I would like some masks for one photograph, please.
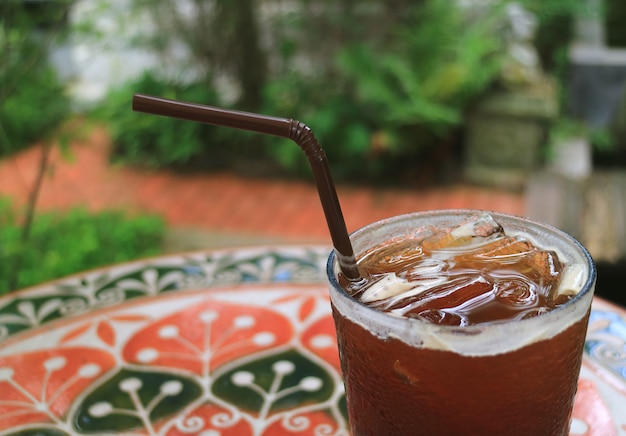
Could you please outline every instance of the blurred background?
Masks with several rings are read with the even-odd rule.
[[[598,293],[625,305],[626,293],[621,287],[626,255],[626,3],[619,0],[248,0],[11,0],[0,2],[0,294],[91,268],[158,254],[215,247],[264,243],[330,243],[306,157],[294,143],[277,138],[136,113],[131,110],[132,94],[141,93],[301,120],[312,129],[327,154],[350,231],[387,216],[419,210],[456,207],[480,208],[524,215],[554,224],[577,237],[590,249],[600,268]]]

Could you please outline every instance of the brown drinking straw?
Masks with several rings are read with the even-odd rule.
[[[310,128],[298,121],[291,119],[287,119],[184,102],[139,94],[133,96],[132,108],[136,111],[244,130],[292,139],[305,153],[309,161],[322,205],[341,271],[349,280],[356,280],[360,279],[353,250],[346,227],[334,184],[331,177],[326,156]]]

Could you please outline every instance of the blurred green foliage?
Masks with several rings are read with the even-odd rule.
[[[5,199],[0,199],[0,294],[13,290],[9,288],[14,274],[19,270],[15,288],[19,289],[68,275],[76,272],[148,256],[159,254],[164,232],[164,224],[161,218],[151,216],[127,216],[119,212],[107,212],[93,213],[80,209],[76,209],[63,213],[41,213],[35,218],[27,245],[22,242],[23,229],[9,201]]]
[[[64,90],[64,85],[60,83],[48,60],[49,47],[55,37],[61,34],[59,28],[70,2],[61,0],[50,4],[42,2],[40,9],[30,7],[28,2],[5,1],[0,3],[0,78],[0,112],[0,156],[15,152],[48,135],[68,117],[70,110],[70,104]],[[42,8],[47,4],[55,8]]]
[[[155,78],[153,73],[147,72],[138,78],[108,93],[105,101],[91,112],[91,118],[108,126],[112,141],[112,161],[151,168],[167,168],[177,170],[198,170],[203,171],[215,169],[231,168],[243,159],[252,160],[265,156],[263,147],[258,144],[260,140],[257,135],[231,129],[131,111],[132,94],[139,93],[183,101],[213,105],[224,107],[218,100],[218,94],[211,86],[204,83],[182,83]]]
[[[130,112],[128,108],[132,92],[142,92],[195,102],[256,111],[270,115],[299,119],[311,128],[327,153],[335,177],[342,181],[397,181],[440,165],[432,159],[454,159],[459,152],[466,114],[480,97],[496,86],[506,48],[502,32],[506,2],[495,2],[484,8],[479,1],[473,7],[456,7],[447,0],[365,0],[357,3],[351,0],[295,0],[289,8],[276,7],[260,21],[258,12],[261,5],[245,0],[234,2],[215,0],[212,8],[196,8],[193,17],[183,15],[174,0],[135,2],[137,9],[150,14],[160,31],[154,40],[143,38],[158,53],[167,53],[166,34],[186,44],[193,59],[188,65],[201,65],[198,82],[182,85],[159,75],[147,75],[112,94],[104,103],[103,117],[112,127],[116,157],[135,164],[175,168],[270,169],[266,175],[309,175],[308,163],[302,151],[291,141],[248,134]],[[520,0],[523,5],[537,15],[539,28],[535,42],[544,68],[564,88],[567,68],[567,48],[572,38],[574,17],[586,13],[584,2],[577,0]],[[210,23],[212,39],[198,23]],[[245,53],[253,40],[250,57]],[[223,89],[226,74],[229,89]],[[239,95],[232,99],[233,87]]]
[[[130,163],[158,167],[207,169],[265,165],[271,171],[301,175],[308,165],[302,153],[293,143],[163,118],[132,113],[128,106],[133,92],[144,92],[188,101],[253,110],[273,115],[296,118],[309,125],[325,148],[337,177],[346,179],[393,178],[399,173],[399,166],[416,169],[437,148],[455,141],[463,127],[464,116],[474,101],[493,85],[503,48],[495,19],[505,2],[495,2],[485,9],[479,1],[470,9],[461,10],[446,0],[361,0],[296,0],[286,7],[279,2],[255,2],[248,0],[198,2],[191,16],[174,0],[151,1],[135,0],[121,18],[126,26],[134,26],[135,17],[152,17],[160,31],[155,35],[135,33],[129,45],[146,44],[145,48],[162,55],[165,65],[170,41],[184,44],[193,59],[181,68],[199,67],[200,74],[196,82],[183,84],[150,74],[113,92],[103,103],[97,116],[111,126],[114,142],[114,158]],[[0,54],[0,154],[23,147],[53,129],[66,116],[69,107],[63,91],[45,59],[52,35],[57,36],[72,0],[52,2],[3,2],[0,6],[0,42],[5,48]],[[566,52],[572,33],[574,15],[585,13],[585,4],[579,0],[519,0],[539,18],[539,30],[536,41],[544,67],[561,81],[565,80]],[[219,79],[225,76],[240,92],[238,99],[224,103]],[[104,38],[95,28],[80,22],[72,28],[82,37]],[[259,11],[270,3],[273,11],[261,20]],[[613,11],[620,0],[609,2]]]
[[[607,41],[607,45],[613,47],[626,48],[626,26],[623,24],[626,23],[626,3],[622,0],[605,0],[606,9],[605,20]]]
[[[339,59],[341,66],[355,86],[364,102],[375,107],[381,120],[390,127],[425,124],[437,132],[444,132],[449,126],[461,123],[463,118],[462,109],[492,83],[500,70],[501,41],[493,37],[495,25],[489,21],[496,15],[492,10],[473,22],[465,17],[462,10],[452,7],[447,0],[431,0],[413,12],[410,21],[395,32],[393,39],[383,46],[372,49],[365,45],[356,45],[343,50]],[[391,45],[392,50],[387,49],[387,44]]]
[[[266,88],[267,113],[294,114],[310,126],[323,145],[337,179],[355,181],[395,181],[406,172],[418,172],[427,160],[424,156],[448,140],[462,124],[464,112],[476,97],[491,85],[499,70],[500,41],[492,36],[493,14],[487,14],[471,22],[457,9],[444,0],[427,0],[418,7],[410,8],[398,24],[379,40],[364,40],[359,38],[343,45],[337,50],[333,63],[324,74],[307,76],[286,68],[287,73],[274,78]],[[304,165],[300,151],[290,143],[270,149],[273,158],[287,166],[298,169]]]
[[[191,164],[191,160],[200,156],[214,128],[207,125],[182,121],[168,117],[151,116],[131,111],[131,101],[133,93],[141,93],[174,99],[202,102],[208,105],[216,101],[216,95],[209,88],[200,84],[179,85],[156,79],[151,73],[145,73],[143,76],[109,93],[104,104],[98,107],[91,115],[107,124],[112,137],[114,158],[128,163],[155,168],[167,166],[179,166]]]
[[[274,25],[277,51],[271,54],[274,67],[263,88],[261,112],[272,115],[299,119],[311,128],[324,148],[338,179],[361,180],[395,179],[399,166],[414,169],[421,164],[423,155],[449,137],[462,124],[464,111],[492,82],[498,71],[500,40],[493,37],[492,13],[469,21],[459,9],[451,7],[447,0],[427,0],[418,2],[403,2],[401,14],[396,9],[382,28],[359,29],[366,19],[375,21],[381,11],[360,9],[345,2],[338,6],[324,1],[326,9],[324,13],[302,1],[300,14],[279,14]],[[219,93],[210,91],[211,76],[201,84],[181,86],[162,79],[161,89],[153,76],[144,76],[141,80],[125,86],[106,100],[102,114],[109,120],[118,154],[127,161],[157,166],[205,162],[204,167],[219,163],[229,165],[243,158],[253,166],[264,160],[275,175],[274,163],[279,164],[285,173],[308,175],[306,157],[293,142],[272,138],[238,136],[203,126],[144,115],[129,114],[129,100],[133,92],[141,92],[195,102],[220,105]],[[319,39],[307,35],[317,24]],[[303,57],[314,63],[307,67],[300,67]],[[379,2],[368,2],[368,6],[389,7]]]
[[[140,45],[162,56],[167,67],[170,43],[184,44],[192,57],[187,65],[176,65],[172,77],[196,77],[195,81],[182,83],[150,72],[110,93],[93,115],[108,126],[114,140],[112,159],[135,165],[181,169],[238,169],[270,175],[309,175],[309,164],[301,150],[291,141],[131,111],[131,96],[138,92],[180,100],[248,110],[299,120],[311,127],[328,156],[335,178],[344,181],[392,182],[435,166],[430,158],[434,150],[445,150],[461,136],[465,116],[474,102],[495,85],[504,48],[497,21],[503,1],[488,9],[460,10],[449,0],[295,0],[291,2],[255,2],[251,0],[218,0],[190,2],[197,7],[191,15],[175,0],[134,0],[130,11],[122,10],[125,25],[136,29],[136,13],[147,13],[156,23],[157,35],[134,34],[130,46]],[[48,136],[69,115],[70,103],[48,60],[50,47],[65,35],[67,14],[74,0],[48,1],[0,1],[0,157]],[[19,271],[19,288],[80,270],[156,253],[164,224],[154,217],[127,218],[113,212],[93,215],[79,209],[66,215],[42,214],[34,222],[28,245],[23,242],[23,225],[5,202],[0,205],[0,292],[7,290],[9,274]],[[586,13],[584,0],[519,0],[540,19],[536,43],[544,68],[563,85],[566,79],[567,49],[572,36],[574,16]],[[624,16],[623,0],[608,0],[609,43],[622,40],[618,17]],[[86,21],[71,28],[79,38],[107,39],[105,31]],[[111,9],[105,0],[99,5],[103,13]],[[23,259],[16,269],[16,255]]]

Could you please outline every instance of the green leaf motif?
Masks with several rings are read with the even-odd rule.
[[[340,412],[346,423],[347,422],[349,421],[347,406],[346,396],[342,395],[340,399],[338,404]]]
[[[80,297],[72,296],[65,297],[61,296],[49,297],[22,299],[16,299],[12,301],[4,307],[0,309],[0,326],[3,326],[7,335],[13,334],[23,330],[39,326],[63,316],[63,309],[77,305],[81,306],[86,304],[86,299]]]
[[[259,418],[264,419],[271,414],[286,410],[291,410],[310,404],[318,404],[328,400],[333,393],[334,385],[332,378],[325,370],[297,352],[292,350],[253,361],[229,371],[217,378],[212,388],[214,395],[245,410],[258,414]]]
[[[78,408],[72,420],[74,428],[78,431],[85,433],[108,433],[112,434],[133,429],[144,428],[150,432],[152,428],[152,423],[166,417],[171,416],[202,395],[202,388],[191,379],[175,374],[163,372],[139,371],[127,369],[123,369],[114,376],[88,395]]]
[[[99,290],[96,294],[97,297],[113,288],[123,292],[124,300],[151,295],[155,295],[178,288],[180,283],[184,277],[184,272],[179,268],[169,268],[148,267],[129,275],[119,278],[107,288]]]
[[[299,258],[294,258],[277,254],[257,256],[241,260],[232,265],[225,267],[216,273],[216,275],[225,274],[235,275],[242,281],[247,283],[266,282],[284,282],[299,279],[295,276],[304,277],[316,277],[315,273],[320,271],[320,268],[311,260]]]

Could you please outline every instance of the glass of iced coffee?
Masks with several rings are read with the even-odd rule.
[[[510,215],[461,210],[425,212],[399,216],[371,224],[353,233],[351,237],[362,279],[354,281],[343,277],[334,252],[330,256],[327,268],[352,435],[567,435],[581,363],[588,318],[595,284],[595,267],[587,250],[572,237],[552,227]]]

